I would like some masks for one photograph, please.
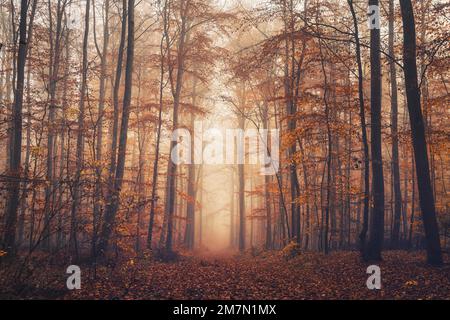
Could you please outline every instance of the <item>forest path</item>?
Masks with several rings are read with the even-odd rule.
[[[280,253],[265,252],[255,257],[248,255],[232,255],[224,253],[212,253],[201,256],[183,256],[176,262],[166,263],[154,261],[149,259],[125,264],[112,275],[99,271],[98,281],[89,282],[79,291],[72,294],[67,298],[140,299],[418,299],[449,299],[450,285],[450,268],[448,264],[441,268],[430,268],[424,262],[424,255],[420,253],[409,253],[401,251],[384,252],[384,261],[380,263],[382,282],[382,290],[369,290],[366,286],[367,276],[366,272],[368,264],[362,263],[357,252],[336,252],[327,256],[316,253],[306,253],[289,260],[284,259]]]

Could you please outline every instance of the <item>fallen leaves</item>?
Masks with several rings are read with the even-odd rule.
[[[105,298],[112,292],[121,292],[126,285],[129,289],[126,296],[116,295],[123,299],[262,299],[292,299],[296,300],[311,299],[450,299],[450,269],[448,265],[440,268],[432,268],[423,263],[424,258],[422,254],[399,251],[384,252],[384,261],[380,263],[382,282],[382,290],[369,290],[366,286],[367,275],[366,270],[369,264],[361,262],[357,252],[337,252],[326,255],[315,253],[302,253],[286,261],[284,252],[265,252],[255,257],[250,254],[245,255],[211,256],[202,257],[188,256],[181,256],[176,262],[166,263],[145,259],[135,261],[135,265],[130,266],[136,276],[132,279],[120,275],[114,277],[114,282],[104,280],[100,273],[97,282],[91,282],[80,291],[64,298],[70,299],[87,298]],[[96,288],[101,287],[96,296],[89,295],[92,287]]]
[[[95,272],[92,265],[80,265],[83,273],[82,290],[68,291],[65,286],[64,266],[54,265],[36,264],[32,271],[32,275],[19,291],[1,284],[0,297],[35,299],[140,299],[163,300],[167,299],[196,300],[207,299],[230,300],[280,299],[301,300],[352,299],[450,299],[450,266],[447,262],[442,268],[430,267],[423,262],[425,258],[423,253],[399,251],[388,251],[383,253],[384,260],[378,264],[381,269],[381,290],[369,290],[366,286],[368,264],[361,261],[357,252],[333,252],[328,255],[309,252],[298,252],[287,261],[284,252],[262,251],[256,256],[251,253],[196,256],[191,253],[183,253],[169,263],[155,258],[154,254],[144,254],[139,257],[129,257],[110,266],[97,266]],[[12,273],[0,273],[0,282]]]

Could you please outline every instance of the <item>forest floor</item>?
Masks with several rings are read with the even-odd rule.
[[[95,280],[92,267],[80,265],[82,272],[82,290],[68,291],[65,287],[66,275],[60,270],[55,273],[49,271],[36,276],[38,269],[34,270],[25,290],[22,288],[18,298],[31,299],[177,299],[187,300],[192,299],[292,299],[296,300],[311,299],[450,299],[450,265],[447,257],[445,266],[439,268],[427,266],[424,261],[425,257],[423,252],[388,251],[383,253],[384,260],[380,263],[382,288],[378,290],[369,290],[365,284],[370,275],[366,273],[368,264],[361,261],[357,252],[334,252],[327,256],[317,253],[303,253],[289,260],[279,252],[261,252],[251,255],[221,254],[181,255],[176,262],[160,262],[148,257],[129,259],[113,266],[97,267]],[[0,298],[17,297],[13,291],[6,292],[4,287],[0,291]]]

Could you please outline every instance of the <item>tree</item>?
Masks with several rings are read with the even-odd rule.
[[[287,128],[290,134],[294,135],[294,133],[296,126],[296,120],[295,116],[297,111],[297,106],[294,100],[294,96],[295,88],[294,84],[296,72],[295,58],[291,52],[295,53],[295,43],[292,36],[294,32],[295,24],[293,1],[283,1],[283,14],[285,39],[284,58],[284,90],[286,110],[288,120],[288,124]],[[301,227],[300,214],[300,207],[298,203],[298,198],[300,195],[300,188],[297,173],[297,166],[295,161],[291,161],[290,166],[290,174],[291,212],[291,236],[297,243],[301,243],[301,238],[300,231]],[[288,156],[292,159],[297,151],[297,141],[295,138],[288,149]],[[299,63],[298,72],[300,73],[301,66]],[[289,63],[291,59],[293,63]]]
[[[359,114],[361,126],[361,133],[363,152],[363,160],[364,164],[363,168],[364,184],[363,209],[363,226],[359,235],[359,242],[361,254],[364,259],[366,256],[366,241],[368,228],[369,218],[370,182],[370,172],[369,149],[366,125],[364,94],[364,77],[362,64],[361,49],[358,22],[353,3],[353,0],[348,0],[348,5],[349,5],[352,17],[354,29],[355,47],[356,53],[355,51],[358,73],[358,88]]]
[[[92,2],[94,14],[94,39],[97,53],[100,57],[99,93],[98,104],[97,133],[96,150],[96,171],[97,179],[95,188],[94,203],[93,231],[92,248],[92,254],[95,255],[99,222],[101,211],[100,199],[102,194],[102,189],[101,187],[102,183],[101,176],[102,170],[103,152],[102,148],[103,142],[103,131],[106,90],[107,71],[108,63],[108,55],[110,36],[109,25],[110,13],[110,1],[106,0],[104,4],[103,35],[103,41],[102,50],[100,50],[96,40],[95,11],[95,1],[93,0]]]
[[[239,239],[239,252],[244,252],[246,245],[246,219],[245,196],[245,166],[242,160],[242,163],[238,164],[238,180],[239,185],[238,189],[239,213],[239,235],[238,239]],[[245,126],[245,119],[242,114],[239,118],[239,128],[243,130]]]
[[[112,193],[111,201],[107,206],[103,225],[100,238],[98,251],[100,255],[104,255],[107,251],[110,237],[115,221],[116,215],[119,205],[120,192],[122,187],[125,168],[125,160],[127,144],[128,127],[130,112],[132,92],[133,72],[134,54],[135,32],[134,12],[135,8],[135,0],[128,0],[128,26],[127,49],[127,53],[125,77],[125,84],[123,104],[121,126],[119,142],[117,166]]]
[[[160,68],[159,72],[160,76],[159,83],[159,94],[158,113],[157,128],[155,148],[155,157],[153,165],[152,183],[150,215],[147,238],[147,248],[152,249],[152,241],[156,207],[157,201],[157,189],[159,168],[162,122],[163,103],[164,95],[164,87],[165,89],[164,80],[165,68],[164,63],[168,48],[164,48],[164,45],[168,36],[168,2],[165,0],[162,13],[163,17],[163,31],[160,43]]]
[[[54,170],[55,150],[55,116],[57,105],[56,97],[59,74],[63,37],[63,17],[68,0],[58,0],[56,11],[56,29],[53,31],[53,26],[52,1],[48,0],[49,18],[50,51],[49,68],[49,99],[48,124],[46,174],[47,183],[45,193],[45,214],[43,242],[43,248],[47,250],[50,248],[51,240],[51,235],[50,231],[51,225],[51,220],[54,215],[54,193],[55,175]]]
[[[325,227],[323,239],[323,243],[324,253],[327,254],[329,253],[329,231],[330,209],[330,205],[332,177],[331,170],[332,170],[333,150],[332,134],[331,129],[330,109],[328,101],[329,93],[329,87],[327,75],[325,65],[324,56],[322,52],[322,44],[320,39],[319,41],[319,46],[321,62],[321,67],[324,79],[324,84],[323,99],[325,106],[325,112],[327,131],[327,153],[326,160],[327,176],[326,197],[325,220]]]
[[[85,10],[85,20],[82,55],[82,68],[81,73],[82,75],[80,93],[79,111],[78,118],[77,144],[76,149],[76,171],[75,175],[72,207],[71,214],[70,239],[70,250],[75,256],[78,259],[79,252],[77,234],[78,226],[78,213],[80,201],[80,186],[81,172],[83,168],[84,158],[84,139],[85,131],[84,133],[85,125],[85,101],[87,86],[88,60],[88,47],[90,18],[90,0],[87,0]]]
[[[3,248],[14,257],[16,249],[15,245],[17,214],[19,203],[20,182],[21,170],[22,138],[22,115],[25,69],[27,54],[27,24],[28,0],[21,0],[21,5],[19,29],[19,49],[17,57],[17,77],[14,97],[12,137],[12,150],[9,165],[9,170],[11,177],[11,181],[9,185],[9,189],[8,202],[6,210],[5,228],[3,240]]]
[[[185,69],[185,50],[189,27],[189,20],[190,0],[181,0],[179,5],[180,23],[180,28],[178,37],[176,74],[174,77],[174,69],[172,65],[169,69],[169,74],[171,85],[171,89],[174,102],[173,103],[172,125],[173,131],[177,128],[179,121],[179,110],[181,99],[181,95]],[[177,172],[177,166],[170,158],[168,162],[167,181],[166,191],[167,189],[165,212],[165,220],[167,220],[167,231],[166,236],[163,231],[161,236],[165,236],[164,249],[169,253],[172,251],[173,239],[173,227],[174,223],[173,219],[175,208],[175,199],[176,195],[175,180]],[[170,150],[173,150],[175,146],[175,141],[171,141]],[[166,42],[168,42],[169,38],[166,38]]]
[[[372,27],[370,31],[370,51],[371,73],[371,139],[372,181],[373,205],[370,228],[370,234],[367,254],[369,260],[380,261],[384,234],[384,183],[381,138],[381,100],[382,98],[380,48],[380,28]],[[379,0],[369,0],[369,6],[379,6]]]
[[[407,101],[411,130],[414,154],[414,158],[416,165],[417,184],[419,192],[419,198],[426,240],[427,256],[428,263],[435,265],[439,265],[443,263],[439,236],[439,232],[436,215],[435,203],[431,184],[427,145],[425,134],[424,121],[422,113],[419,87],[418,82],[416,54],[416,37],[414,13],[412,4],[410,0],[400,0],[400,4],[403,24],[403,50],[404,72]]]
[[[196,198],[195,181],[196,173],[196,169],[195,164],[190,164],[188,170],[188,189],[187,191],[188,199],[186,211],[186,216],[185,243],[186,247],[191,250],[194,248],[195,232],[195,218]],[[192,98],[192,104],[195,108],[197,100],[197,86],[198,80],[196,77],[193,79]],[[194,129],[195,116],[193,111],[191,112],[190,117],[190,126],[192,133]],[[191,148],[191,159],[194,159],[194,148]]]
[[[117,61],[116,72],[114,80],[113,93],[113,123],[111,145],[111,153],[109,173],[109,180],[110,184],[114,184],[114,178],[116,169],[117,161],[117,145],[119,125],[119,117],[120,113],[119,106],[119,92],[121,81],[123,64],[123,60],[125,47],[127,24],[127,4],[126,0],[122,0],[121,28],[120,39]],[[109,196],[113,193],[109,192]]]
[[[390,73],[391,91],[391,125],[392,147],[392,173],[394,193],[394,218],[392,234],[392,247],[397,248],[399,244],[400,232],[400,220],[402,213],[402,197],[400,187],[399,151],[398,128],[398,91],[396,70],[394,44],[394,25],[395,15],[394,0],[389,0],[389,56],[391,57],[389,60]]]

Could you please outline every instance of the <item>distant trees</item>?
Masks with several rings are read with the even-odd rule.
[[[388,52],[381,46],[380,29],[374,28],[370,29],[371,39],[369,44],[360,38],[360,20],[353,1],[348,0],[350,19],[337,26],[322,18],[321,10],[339,10],[339,4],[332,1],[300,11],[296,15],[306,26],[301,28],[290,20],[289,10],[293,10],[289,1],[283,2],[277,13],[281,23],[278,32],[270,33],[259,24],[254,33],[263,36],[258,45],[261,55],[251,46],[239,51],[240,56],[235,78],[250,78],[250,102],[257,109],[260,98],[254,93],[266,87],[266,83],[271,81],[270,76],[262,79],[256,76],[258,68],[273,69],[275,77],[284,81],[278,84],[278,94],[270,102],[275,114],[274,122],[285,130],[283,145],[286,154],[282,159],[290,169],[300,159],[301,166],[294,170],[299,183],[305,187],[304,195],[291,193],[288,219],[284,219],[281,200],[279,211],[275,214],[283,226],[285,221],[289,228],[274,229],[274,236],[290,233],[289,238],[294,239],[297,228],[296,213],[297,208],[309,217],[303,225],[313,222],[316,238],[312,240],[319,249],[339,248],[344,246],[344,238],[349,238],[349,233],[359,232],[359,244],[364,260],[380,260],[385,238],[389,234],[392,247],[400,247],[400,237],[406,239],[409,234],[417,232],[417,222],[411,224],[411,230],[407,230],[406,220],[408,215],[402,201],[408,203],[408,199],[402,199],[400,173],[406,160],[400,160],[400,151],[408,152],[407,145],[403,144],[405,124],[398,121],[400,92],[397,82],[396,68],[399,63],[395,58],[394,28],[395,14],[393,1],[389,8],[389,35]],[[388,60],[389,66],[391,91],[390,152],[386,149],[384,140],[386,121],[382,116],[382,85],[386,78],[382,77],[382,57]],[[307,81],[296,84],[298,75],[294,72],[286,74],[286,58],[296,67],[305,59],[305,64],[317,67],[325,60],[333,60],[318,77],[313,67],[305,67]],[[370,127],[366,126],[365,89],[365,70],[367,63],[364,50],[370,50],[371,98]],[[342,76],[335,76],[333,70],[341,67],[357,78],[357,98],[345,96],[350,93],[343,90],[341,82],[349,81]],[[317,92],[318,87],[329,95],[329,114],[320,121],[313,112],[319,107],[315,104],[321,94]],[[351,119],[352,110],[351,103],[355,99],[358,105],[361,127],[358,133],[350,128],[348,137],[343,134]],[[390,184],[387,188],[391,195],[386,202],[384,179],[386,175],[383,157],[391,157]],[[283,181],[279,192],[281,198],[283,187],[293,191],[291,176],[284,166],[278,181]],[[302,142],[303,137],[311,138],[314,133],[314,142],[326,145],[318,155],[313,154],[307,142],[305,147]],[[299,109],[293,112],[288,107],[284,113],[279,111],[277,98],[284,102],[299,99]],[[307,47],[310,52],[304,57],[300,46],[292,46],[290,40],[302,41],[305,34],[313,38]],[[355,193],[350,185],[355,179],[354,169],[361,172],[361,193]],[[315,170],[319,169],[322,175],[317,178],[308,174],[308,157],[315,163]],[[357,49],[352,57],[347,56],[343,43],[349,43]],[[296,134],[299,150],[287,152]],[[299,237],[307,240],[309,227],[299,227],[304,233]],[[346,97],[350,104],[345,110],[339,94]],[[406,193],[410,187],[414,195],[414,187],[404,178]],[[329,76],[331,90],[320,79]],[[307,215],[313,199],[312,205],[316,212],[312,217]],[[289,88],[293,83],[299,93],[291,93]],[[348,34],[346,23],[353,26],[353,33]],[[368,1],[369,6],[379,6],[379,1]],[[308,193],[310,188],[315,190],[315,198]],[[361,145],[360,149],[353,148],[355,141]],[[341,140],[346,142],[350,147],[342,147]],[[317,54],[322,43],[323,55]],[[409,218],[414,216],[414,203]],[[353,207],[352,196],[358,205]],[[297,122],[297,126],[287,126],[293,122]],[[319,193],[321,201],[315,202]],[[370,140],[366,135],[370,129]],[[369,234],[369,243],[365,240]],[[261,123],[260,118],[254,121]],[[402,229],[400,223],[403,219]]]
[[[6,151],[0,155],[0,225],[2,250],[13,256],[14,251],[58,253],[70,259],[116,255],[142,254],[144,241],[148,250],[172,254],[175,250],[205,248],[217,230],[229,228],[230,247],[242,252],[259,246],[278,250],[289,244],[307,250],[328,252],[345,249],[360,249],[363,260],[381,260],[382,249],[427,249],[429,264],[442,263],[441,246],[448,247],[448,213],[446,201],[449,162],[447,113],[449,64],[444,52],[448,50],[448,5],[438,0],[421,3],[399,0],[403,23],[403,41],[395,40],[401,23],[393,0],[387,1],[385,11],[380,1],[327,0],[319,1],[272,0],[269,7],[252,2],[236,10],[216,6],[214,2],[199,0],[134,1],[130,0],[90,0],[80,3],[69,0],[0,1],[0,73],[0,143]],[[254,155],[248,138],[245,144],[244,164],[227,164],[217,169],[204,164],[175,164],[170,153],[179,141],[168,140],[172,130],[182,128],[192,132],[196,120],[253,130],[262,136],[268,130],[279,129],[280,168],[274,175],[261,175],[246,160]],[[386,39],[381,29],[367,29],[367,6],[381,6],[381,17],[387,16]],[[220,198],[211,204],[216,184],[220,186]],[[267,137],[266,153],[279,152],[267,143],[276,137]],[[403,43],[403,59],[398,59],[398,50]],[[383,95],[382,88],[390,88],[390,95]],[[382,106],[382,99],[389,99],[390,105]],[[416,13],[420,35],[416,37]],[[213,170],[221,179],[209,177]]]

